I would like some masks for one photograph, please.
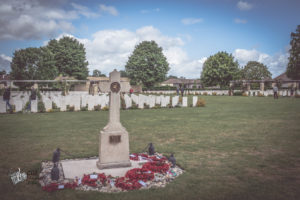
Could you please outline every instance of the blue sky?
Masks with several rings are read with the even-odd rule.
[[[9,70],[9,64],[15,50],[22,48],[44,46],[50,39],[60,38],[64,35],[68,35],[77,39],[85,45],[90,71],[97,69],[106,74],[115,69],[123,70],[128,58],[137,44],[145,40],[155,40],[163,49],[171,68],[169,74],[191,78],[199,78],[203,64],[208,57],[220,51],[226,51],[234,55],[242,68],[250,60],[262,62],[268,67],[274,77],[285,71],[288,60],[288,53],[290,38],[290,33],[294,31],[300,22],[300,1],[296,0],[197,0],[181,0],[148,1],[142,0],[116,0],[104,1],[54,0],[50,1],[40,0],[0,0],[0,70],[4,69]]]

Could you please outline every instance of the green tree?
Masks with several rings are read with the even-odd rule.
[[[64,76],[72,76],[80,80],[85,79],[88,75],[88,63],[86,60],[86,53],[83,44],[79,43],[79,41],[73,38],[69,37],[64,37],[58,40],[52,40],[48,43],[47,47],[54,55],[55,64],[60,74]]]
[[[169,69],[169,65],[165,56],[163,55],[161,46],[160,48],[155,41],[144,41],[136,46],[125,67],[127,73],[133,84],[143,84],[146,88],[152,87],[155,83],[160,82],[165,80],[167,73]]]
[[[239,66],[237,61],[234,61],[234,57],[226,52],[218,52],[218,53],[208,58],[203,65],[203,67],[201,75],[201,79],[203,83],[207,86],[213,86],[217,85],[224,86],[228,86],[230,80],[236,80],[240,78],[240,71]]]
[[[120,73],[121,77],[128,77],[128,73],[127,75],[126,71],[122,70],[120,70]]]
[[[289,51],[290,55],[289,57],[289,61],[286,72],[287,76],[292,79],[300,79],[300,25],[298,25],[295,33],[292,32],[291,35],[291,39],[290,44],[291,48]]]
[[[178,79],[178,77],[174,75],[170,75],[166,78],[169,79]]]
[[[6,75],[6,71],[5,70],[1,70],[3,71],[0,71],[0,75]]]
[[[106,77],[106,75],[101,73],[101,71],[96,69],[94,71],[93,69],[93,73],[92,76],[95,77]]]
[[[219,52],[212,56],[211,56],[204,62],[202,71],[201,75],[201,79],[205,86],[214,86],[218,85],[223,86],[227,86],[229,85],[229,81],[234,80],[236,80],[240,78],[240,72],[239,65],[237,61],[234,61],[234,57],[226,52]]]
[[[246,66],[242,69],[242,78],[246,79],[247,80],[258,80],[271,79],[272,74],[270,72],[267,67],[263,64],[259,62],[253,61],[249,61]]]
[[[17,50],[14,53],[13,58],[11,64],[11,72],[10,74],[12,79],[19,80],[40,80],[53,79],[57,76],[58,72],[57,68],[55,67],[54,56],[47,48],[43,47],[39,48],[29,48]],[[23,88],[32,84],[17,83],[15,84]]]

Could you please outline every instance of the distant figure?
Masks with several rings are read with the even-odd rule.
[[[37,96],[36,91],[33,85],[31,88],[31,93],[29,103],[26,109],[26,110],[31,111],[31,101],[36,100],[36,94]]]
[[[133,92],[133,89],[131,87],[130,90],[130,96]]]
[[[181,96],[185,95],[184,94],[184,87],[182,85],[181,90]]]
[[[6,86],[5,89],[3,96],[3,99],[6,103],[6,110],[7,108],[8,106],[11,112],[12,111],[12,107],[9,102],[10,98],[10,87]]]
[[[60,158],[60,148],[57,148],[55,152],[54,150],[53,157],[53,159],[52,160],[54,164],[58,162],[59,162]]]
[[[55,162],[54,166],[51,171],[51,180],[57,180],[55,181],[59,180],[59,170],[56,163]]]
[[[179,95],[179,90],[178,86],[176,90],[177,96]]]
[[[277,92],[278,94],[278,89],[276,85],[273,87],[274,99],[278,99],[278,95]]]
[[[176,166],[176,160],[173,154],[174,153],[172,153],[169,158],[168,160],[172,163],[172,167],[171,165],[172,168]]]
[[[154,155],[155,151],[154,147],[152,143],[149,143],[148,154],[150,155]]]

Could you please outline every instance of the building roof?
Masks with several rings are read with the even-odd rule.
[[[193,83],[199,84],[201,83],[200,80],[196,79],[180,79],[180,78],[178,79],[172,78],[167,80],[161,83],[164,84],[195,84]]]
[[[291,81],[293,79],[288,78],[285,72],[281,74],[273,79],[274,80],[288,81]]]

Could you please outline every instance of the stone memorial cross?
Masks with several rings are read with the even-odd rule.
[[[129,159],[129,138],[128,133],[125,129],[120,122],[120,92],[126,92],[122,89],[122,85],[120,79],[120,72],[116,70],[110,73],[109,79],[110,83],[110,87],[108,92],[110,93],[109,98],[110,98],[109,105],[109,121],[107,125],[103,129],[100,133],[99,138],[99,159],[97,162],[97,167],[100,169],[113,168],[126,167],[130,167],[131,163]]]

